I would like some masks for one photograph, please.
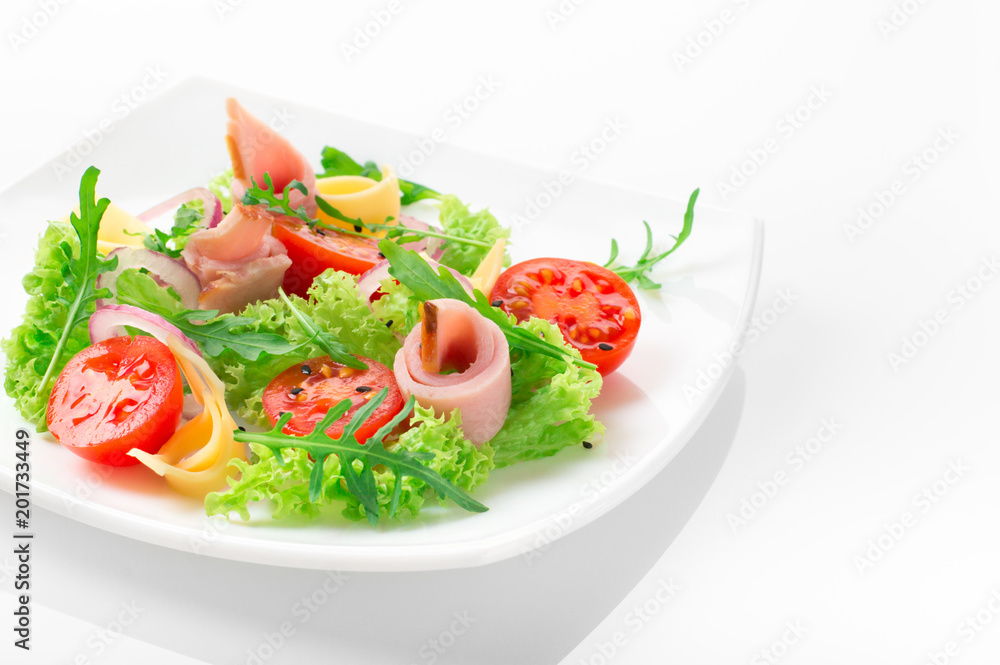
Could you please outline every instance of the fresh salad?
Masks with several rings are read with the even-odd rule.
[[[461,199],[397,177],[391,167],[359,162],[333,146],[323,149],[319,174],[289,142],[230,98],[225,140],[232,169],[135,217],[96,194],[99,170],[91,166],[81,178],[78,207],[65,220],[49,222],[40,239],[33,269],[22,281],[29,296],[23,320],[1,344],[7,359],[4,388],[24,418],[59,441],[67,450],[95,464],[148,466],[150,483],[165,482],[178,493],[203,501],[206,513],[251,519],[250,506],[261,501],[276,519],[339,512],[353,520],[407,519],[435,500],[477,513],[488,509],[473,497],[493,469],[555,454],[566,447],[599,445],[605,430],[590,408],[606,377],[628,359],[641,328],[641,308],[632,287],[658,289],[649,271],[682,244],[691,232],[697,189],[690,198],[681,230],[667,250],[655,254],[650,226],[646,224],[646,249],[634,266],[617,265],[617,242],[605,266],[572,258],[534,258],[510,266],[509,232],[487,209],[471,210]],[[439,211],[436,225],[411,217],[416,203]]]

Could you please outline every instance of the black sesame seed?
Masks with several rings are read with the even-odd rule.
[[[393,323],[393,320],[389,320],[385,322],[386,327],[391,327]]]
[[[247,431],[246,430],[243,426],[238,426],[238,429],[243,432]]]
[[[378,253],[378,257],[383,259],[386,258],[384,254],[380,251]]]
[[[302,364],[300,372],[306,375],[311,375],[311,368],[306,364]]]
[[[321,229],[316,229],[316,233],[319,235],[324,236],[326,236],[326,233]]]
[[[278,417],[279,419],[284,416],[287,412],[282,411],[278,413]]]
[[[302,392],[303,392],[303,388],[301,387],[293,387],[289,392],[293,395],[297,395]]]
[[[356,392],[361,393],[365,393],[369,392],[373,390],[371,386],[357,386],[355,389]]]
[[[494,307],[500,307],[503,305],[503,301],[499,299],[495,300],[490,304]]]
[[[603,342],[598,345],[599,350],[609,351],[613,349],[614,348],[611,344]]]
[[[362,230],[362,226],[358,225],[354,225],[354,231],[360,233]]]
[[[582,443],[583,447],[587,449],[591,449],[593,446],[592,442],[587,441],[583,441]]]

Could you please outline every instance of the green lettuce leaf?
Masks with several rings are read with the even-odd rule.
[[[232,209],[232,195],[230,190],[230,186],[233,176],[233,171],[231,167],[213,177],[209,181],[206,186],[219,200],[222,206],[223,214],[227,214]]]
[[[365,512],[359,501],[345,489],[339,459],[332,455],[324,463],[324,478],[318,498],[315,502],[309,500],[309,483],[313,464],[303,450],[286,448],[282,453],[285,464],[281,465],[269,448],[259,444],[249,444],[257,460],[252,463],[236,460],[231,463],[239,478],[231,478],[228,490],[208,494],[205,503],[207,515],[228,515],[235,512],[245,520],[250,519],[248,507],[256,501],[269,500],[272,507],[272,518],[279,519],[294,516],[314,518],[339,507],[343,516],[355,521],[365,520]],[[435,417],[433,411],[417,406],[411,422],[414,426],[400,437],[395,445],[414,452],[431,452],[435,458],[427,462],[427,466],[465,491],[470,491],[485,482],[493,465],[493,451],[489,444],[477,448],[462,437],[459,414],[455,413],[451,418]],[[420,479],[405,477],[402,483],[400,502],[394,520],[404,520],[417,515],[427,501],[434,498],[434,492]],[[393,472],[375,472],[380,517],[388,518],[395,480]]]
[[[382,297],[372,303],[372,308],[376,316],[393,332],[404,337],[419,323],[419,306],[421,301],[417,298],[410,289],[392,278],[385,278],[381,283]]]
[[[550,456],[567,447],[603,436],[604,427],[591,412],[591,402],[601,391],[602,377],[596,370],[583,368],[557,358],[515,350],[512,353],[512,398],[511,407],[503,427],[490,442],[494,449],[494,461],[498,468],[521,461]],[[538,318],[531,318],[520,326],[553,342],[558,343],[571,350],[571,355],[579,357],[579,352],[563,342],[561,333],[556,325]]]
[[[179,297],[173,289],[161,286],[151,275],[136,268],[127,268],[121,272],[115,281],[115,287],[117,291],[116,300],[117,304],[126,304],[138,306],[151,311],[155,311],[175,313],[180,312],[183,308]]]
[[[81,248],[74,228],[67,223],[51,222],[40,239],[35,258],[35,267],[21,281],[29,296],[22,322],[0,344],[7,358],[4,384],[7,395],[14,399],[16,407],[23,417],[40,428],[44,428],[46,410],[49,394],[41,389],[42,380],[55,351],[59,337],[66,324],[74,291],[64,278],[62,269]],[[62,362],[53,370],[56,375],[74,355],[91,344],[87,326],[75,326],[67,340],[61,356]],[[91,303],[84,309],[87,314],[94,312],[95,305]]]
[[[509,238],[510,230],[500,225],[494,216],[485,208],[474,213],[456,197],[452,195],[441,196],[440,219],[443,231],[447,234],[463,238],[483,241],[489,244],[483,247],[453,242],[447,242],[440,262],[470,276],[483,260],[496,240],[500,238]],[[510,260],[505,251],[504,266],[510,265]]]

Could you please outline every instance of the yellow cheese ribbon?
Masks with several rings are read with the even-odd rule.
[[[361,219],[363,223],[394,224],[398,222],[401,206],[400,191],[396,174],[390,166],[382,166],[382,179],[378,181],[364,176],[335,176],[317,179],[316,184],[317,195],[323,199],[342,214],[352,219]],[[317,214],[320,220],[333,226],[352,230],[352,225],[327,215],[320,209]],[[386,232],[381,231],[371,234],[382,238]]]
[[[488,297],[503,269],[505,238],[498,238],[469,280],[473,287],[483,292]]]
[[[152,470],[165,478],[168,484],[179,493],[201,499],[209,492],[221,490],[226,486],[229,462],[236,458],[245,459],[245,446],[233,438],[233,431],[238,427],[229,412],[224,399],[224,386],[202,357],[172,334],[165,341],[176,358],[196,400],[204,407],[203,412],[180,427],[155,456],[138,449],[133,449],[128,453]]]
[[[102,217],[98,234],[97,250],[105,255],[122,246],[139,248],[143,247],[143,235],[152,233],[152,228],[137,218],[111,202]],[[73,212],[79,216],[79,207],[75,207]],[[69,224],[69,215],[62,220]]]

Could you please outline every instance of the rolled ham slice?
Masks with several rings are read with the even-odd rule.
[[[309,216],[315,217],[317,208],[315,201],[316,181],[314,170],[299,151],[264,122],[250,113],[233,98],[227,98],[226,105],[228,117],[226,142],[233,167],[234,177],[230,187],[234,201],[240,200],[253,179],[259,186],[264,187],[263,174],[269,173],[278,196],[293,179],[302,182],[308,189],[310,195],[306,196],[297,191],[292,191],[289,196],[289,204],[295,209],[304,204]]]
[[[435,349],[429,350],[440,366],[458,370],[452,373],[442,374],[425,368],[421,347],[424,324],[417,325],[406,338],[394,361],[394,370],[397,382],[405,398],[414,395],[418,403],[427,408],[433,408],[437,415],[447,414],[457,407],[461,411],[462,429],[467,439],[477,446],[491,439],[502,428],[511,403],[511,384],[509,350],[506,338],[496,324],[488,320],[463,302],[451,299],[439,299],[425,303],[436,308],[435,332],[433,336]]]

